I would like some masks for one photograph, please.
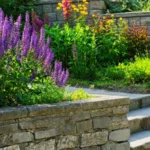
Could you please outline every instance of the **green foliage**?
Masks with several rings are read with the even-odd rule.
[[[16,50],[8,50],[5,54],[0,60],[0,106],[6,106],[19,105],[19,104],[23,105],[41,103],[47,103],[56,102],[63,99],[64,92],[65,91],[60,88],[57,87],[52,81],[50,77],[45,77],[43,71],[43,67],[40,61],[34,59],[33,53],[31,50],[27,57],[22,57],[22,61],[20,62],[17,58]],[[36,77],[33,81],[31,75],[34,71],[35,69],[36,71]]]
[[[96,35],[96,39],[97,53],[98,53],[97,57],[97,61],[98,61],[100,65],[105,66],[105,67],[111,64],[117,64],[122,61],[127,57],[128,43],[125,33],[128,27],[126,22],[121,18],[119,19],[117,25],[116,23],[116,19],[114,19],[113,17],[109,19],[105,18],[104,19],[100,21],[100,24],[97,30]]]
[[[130,1],[125,0],[121,0],[118,2],[113,2],[109,0],[104,0],[109,10],[109,12],[114,13],[125,12],[140,11],[148,11],[150,10],[149,3],[150,5],[150,1],[148,0],[128,0]]]
[[[66,98],[71,100],[72,101],[82,99],[86,99],[91,97],[88,95],[89,94],[84,91],[82,90],[84,89],[79,89],[73,92],[69,93],[66,94]]]
[[[0,8],[2,8],[4,12],[7,16],[13,16],[15,20],[17,18],[19,14],[22,14],[23,17],[26,12],[27,11],[32,12],[30,11],[34,8],[33,5],[36,1],[37,0],[1,0],[0,3]]]
[[[120,79],[124,79],[125,80],[129,83],[142,83],[146,82],[150,80],[150,58],[146,57],[142,58],[138,57],[136,57],[134,62],[130,62],[127,64],[122,63],[117,66],[108,68],[106,74],[107,77],[111,79],[114,79],[115,75],[116,76],[118,76],[118,80]],[[121,78],[119,78],[120,75]],[[117,78],[117,77],[115,78],[116,80]]]
[[[128,48],[128,54],[129,58],[134,58],[136,54],[140,55],[145,54],[148,49],[150,45],[149,46],[148,35],[148,31],[146,27],[144,26],[134,24],[130,27],[129,27],[126,33],[127,35],[127,39],[129,47]]]
[[[113,66],[115,67],[110,67],[107,69],[106,70],[105,75],[106,77],[111,79],[114,80],[121,80],[125,78],[125,74],[124,70],[123,70],[119,68],[117,67],[119,66]]]
[[[56,59],[63,62],[65,68],[69,67],[72,74],[74,76],[77,78],[85,78],[92,79],[95,77],[96,69],[96,57],[95,40],[95,36],[91,30],[90,29],[88,25],[82,25],[79,23],[75,23],[77,24],[73,27],[67,23],[62,27],[62,28],[57,25],[52,26],[54,27],[45,26],[46,31],[46,35],[52,37],[51,40],[51,47],[53,47],[53,51],[55,55],[55,59]]]

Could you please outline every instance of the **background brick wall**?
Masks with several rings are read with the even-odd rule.
[[[35,9],[38,14],[39,15],[43,14],[45,12],[47,13],[51,20],[52,21],[59,22],[63,22],[63,18],[61,12],[56,10],[56,9],[58,2],[61,2],[61,0],[38,0],[40,1],[36,4]],[[88,5],[89,10],[89,14],[96,13],[100,14],[104,11],[102,10],[107,8],[106,7],[105,4],[103,0],[89,0],[89,7]],[[73,3],[76,3],[74,4],[78,3],[78,0],[73,0]],[[79,0],[80,3],[81,0]]]

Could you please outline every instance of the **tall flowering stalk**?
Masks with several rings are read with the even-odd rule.
[[[70,21],[71,13],[71,4],[70,0],[63,0],[62,2],[63,14],[65,21],[68,22]]]
[[[32,15],[31,13],[32,19],[32,24],[34,29],[38,32],[39,32],[42,27],[47,24],[51,26],[52,26],[52,22],[51,24],[49,17],[47,13],[44,14],[44,18],[43,21],[38,17],[40,16],[37,16],[36,12],[32,10]]]
[[[52,72],[52,76],[57,85],[61,87],[62,86],[65,84],[69,76],[69,71],[68,70],[66,71],[63,70],[62,63],[57,61],[55,61],[54,71]]]
[[[40,72],[52,77],[52,78],[56,83],[59,87],[63,86],[65,85],[69,75],[68,70],[66,71],[62,69],[62,65],[60,65],[59,74],[55,72],[57,72],[59,68],[55,66],[53,70],[52,68],[52,64],[54,61],[54,55],[51,48],[49,46],[50,42],[50,38],[49,37],[46,41],[45,38],[45,31],[43,27],[41,27],[40,32],[40,36],[37,35],[35,28],[32,27],[30,23],[30,17],[27,11],[26,15],[26,19],[24,28],[22,33],[22,37],[20,39],[20,34],[21,16],[19,16],[16,22],[17,23],[13,23],[13,19],[11,18],[5,17],[4,19],[4,14],[2,10],[0,8],[0,55],[0,59],[9,51],[15,51],[15,55],[17,55],[16,59],[23,63],[22,61],[24,61],[28,60],[28,58],[31,52],[33,53],[33,58],[37,63],[41,63],[43,68],[43,72]],[[40,69],[35,67],[37,69],[31,70],[31,74],[30,78],[35,79],[36,75],[36,72]],[[56,61],[55,64],[60,64],[62,63]]]
[[[62,0],[62,3],[58,3],[57,11],[58,10],[62,8],[64,20],[67,22],[70,22],[72,9],[71,6],[71,0]]]

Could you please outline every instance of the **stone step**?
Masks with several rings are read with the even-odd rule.
[[[130,111],[127,115],[129,121],[129,125],[130,127],[131,133],[133,133],[141,131],[150,129],[150,107],[146,108],[144,108],[137,110]]]
[[[131,150],[150,150],[150,131],[144,131],[131,135],[129,142],[130,142],[130,146]]]
[[[110,91],[102,89],[96,89],[86,88],[82,88],[83,90],[89,94],[97,95],[102,96],[100,95],[105,95],[118,96],[129,97],[131,101],[130,104],[130,111],[133,110],[139,109],[150,106],[150,94],[142,94],[128,93],[120,92]],[[66,89],[68,92],[72,92],[79,89],[79,87],[68,87],[67,85]]]
[[[131,96],[130,99],[131,100],[130,103],[129,109],[130,111],[139,109],[143,108],[148,107],[150,106],[150,96],[148,95],[133,95],[135,96]]]

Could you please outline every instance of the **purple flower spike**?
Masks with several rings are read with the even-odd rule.
[[[62,63],[57,61],[55,61],[54,71],[52,73],[52,77],[54,81],[57,85],[57,86],[61,87],[66,85],[67,80],[69,76],[69,71],[68,70],[64,71],[62,67]]]
[[[4,54],[5,56],[5,51],[11,50],[15,50],[16,54],[16,59],[22,63],[24,61],[23,57],[28,57],[28,53],[32,50],[33,54],[33,59],[35,59],[37,63],[43,64],[42,69],[43,69],[42,73],[46,73],[43,75],[48,75],[52,76],[52,77],[55,82],[57,86],[61,87],[65,85],[68,78],[69,74],[68,70],[63,70],[62,63],[56,61],[55,64],[54,69],[52,69],[52,63],[54,60],[54,54],[49,46],[50,44],[50,38],[45,39],[45,31],[43,27],[42,27],[40,31],[40,37],[36,32],[36,31],[30,24],[30,20],[28,11],[26,14],[26,19],[24,28],[22,33],[22,37],[20,39],[20,36],[21,16],[18,17],[16,23],[15,20],[14,22],[12,17],[4,17],[4,14],[1,8],[0,11],[0,59]],[[35,79],[36,75],[36,71],[33,71],[30,76],[31,80]]]

